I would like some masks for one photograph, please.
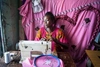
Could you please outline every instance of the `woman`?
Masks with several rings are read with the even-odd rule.
[[[50,12],[47,12],[44,17],[44,27],[40,28],[37,33],[35,39],[36,40],[40,40],[51,41],[52,43],[52,51],[54,55],[56,52],[56,51],[60,51],[64,48],[67,49],[67,44],[68,42],[62,30],[63,29],[57,28],[55,24],[56,24],[54,15]]]

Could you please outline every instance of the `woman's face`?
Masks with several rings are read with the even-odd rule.
[[[46,28],[51,28],[53,24],[53,20],[51,20],[49,16],[45,16],[44,19],[44,24]]]

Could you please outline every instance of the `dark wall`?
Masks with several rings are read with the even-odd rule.
[[[4,33],[4,40],[5,50],[12,50],[13,49],[14,51],[16,43],[19,41],[19,17],[18,10],[19,4],[18,0],[2,0],[2,21],[3,19],[2,24],[4,30],[3,35]]]

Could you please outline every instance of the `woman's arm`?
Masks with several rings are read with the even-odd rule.
[[[67,44],[69,43],[65,43],[61,42],[58,40],[52,37],[52,40],[58,45],[64,48],[64,49],[68,49],[68,45]]]

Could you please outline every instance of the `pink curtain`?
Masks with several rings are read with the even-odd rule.
[[[26,36],[27,39],[29,40],[33,40],[34,38],[34,30],[35,32],[34,25],[35,27],[34,22],[34,15],[32,9],[32,4],[31,0],[26,0],[24,4],[19,8],[20,12],[19,12],[22,17],[22,25],[24,29]]]
[[[90,44],[92,40],[94,40],[95,37],[98,32],[99,32],[100,28],[100,0],[41,0],[43,5],[44,9],[42,12],[38,13],[33,13],[32,10],[31,4],[32,6],[31,0],[26,0],[25,4],[20,7],[20,15],[22,15],[22,24],[24,28],[26,35],[27,39],[30,40],[34,40],[34,35],[35,37],[36,31],[33,29],[37,27],[42,27],[43,25],[43,17],[46,12],[49,11],[54,12],[52,13],[56,16],[61,15],[66,15],[73,19],[74,20],[76,24],[74,25],[66,20],[62,19],[58,20],[57,22],[57,26],[60,27],[61,25],[65,25],[64,31],[66,35],[68,40],[69,40],[70,45],[68,50],[72,56],[72,57],[74,60],[77,66],[78,67],[84,67],[86,66],[86,62],[85,62],[86,60],[84,58],[85,54],[85,50],[87,49],[91,49],[91,44]],[[76,46],[74,50],[73,48],[72,50],[71,45],[75,45]]]

